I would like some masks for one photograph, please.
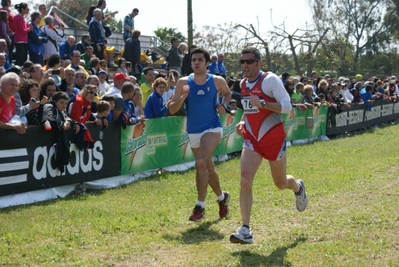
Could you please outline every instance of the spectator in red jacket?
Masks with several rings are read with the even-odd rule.
[[[28,4],[24,2],[20,2],[22,3],[15,5],[15,9],[17,9],[19,13],[14,17],[13,21],[15,32],[14,38],[14,42],[16,49],[17,58],[16,59],[16,65],[22,66],[27,59],[28,47],[28,33],[33,29],[31,25],[26,22],[25,17],[29,12]]]

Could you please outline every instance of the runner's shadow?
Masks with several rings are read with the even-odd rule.
[[[240,266],[278,266],[291,267],[292,263],[285,258],[288,250],[294,248],[300,243],[304,243],[307,239],[300,235],[291,245],[287,246],[280,247],[274,250],[270,255],[266,256],[260,254],[254,253],[248,250],[238,251],[233,253],[232,255],[240,258],[240,262],[241,262]]]
[[[169,241],[178,241],[184,244],[198,244],[202,242],[221,240],[224,239],[224,235],[223,235],[218,231],[211,229],[212,225],[220,221],[221,220],[217,220],[209,222],[209,221],[200,224],[185,231],[180,234],[173,235],[171,234],[167,234],[163,235],[163,238]]]

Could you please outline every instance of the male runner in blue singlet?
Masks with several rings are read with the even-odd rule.
[[[226,112],[225,108],[231,100],[231,94],[227,84],[224,78],[220,76],[216,76],[207,73],[207,68],[210,62],[210,55],[205,49],[197,48],[191,52],[191,63],[194,73],[186,77],[181,78],[176,85],[175,93],[169,106],[169,110],[172,115],[177,112],[184,102],[186,106],[187,118],[187,130],[192,151],[196,159],[195,165],[197,170],[196,177],[196,182],[198,197],[193,213],[188,219],[192,221],[201,221],[205,214],[205,200],[208,183],[218,198],[219,208],[219,217],[224,218],[228,216],[229,212],[228,203],[230,199],[230,193],[221,190],[218,174],[216,173],[213,161],[212,156],[222,137],[222,127],[219,115]],[[218,104],[218,94],[219,90],[223,96],[223,105]]]

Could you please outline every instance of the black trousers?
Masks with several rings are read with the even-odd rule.
[[[26,43],[17,43],[15,44],[16,52],[16,65],[21,66],[22,68],[23,64],[27,61],[28,48],[28,44]]]
[[[97,46],[96,44],[92,44],[94,52],[94,53],[98,59],[99,58],[100,60],[104,59],[104,47],[103,43],[101,46],[100,44],[101,50],[99,51],[97,50]]]

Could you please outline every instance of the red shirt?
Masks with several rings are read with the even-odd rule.
[[[11,96],[8,104],[7,102],[6,102],[1,94],[0,95],[0,121],[6,123],[8,123],[12,117],[12,116],[16,114],[16,104],[14,96]]]
[[[266,101],[275,103],[276,99],[270,97],[263,93],[261,86],[263,79],[267,76],[267,72],[259,76],[257,82],[250,91],[246,87],[246,82],[247,78],[244,78],[241,84],[241,90],[242,100],[244,112],[244,121],[246,122],[244,130],[244,137],[248,134],[252,135],[256,140],[260,140],[267,135],[285,136],[283,125],[280,114],[267,109],[259,109],[250,105],[249,101],[250,93],[257,96]]]
[[[28,43],[28,34],[30,30],[29,25],[25,20],[23,16],[19,14],[14,17],[13,22],[14,25],[13,25],[15,33],[14,38],[14,43]]]
[[[75,101],[71,103],[68,109],[68,113],[70,114],[70,117],[80,123],[85,123],[90,119],[91,115],[91,107],[92,103],[87,101],[79,94],[78,94]]]

